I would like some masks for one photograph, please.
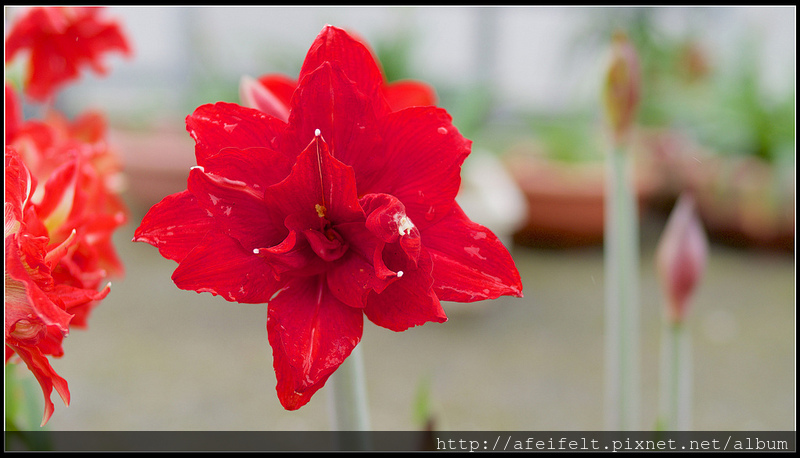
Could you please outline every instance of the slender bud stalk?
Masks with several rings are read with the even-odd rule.
[[[661,365],[660,367],[661,373],[659,408],[658,429],[668,431],[686,431],[691,429],[692,383],[691,345],[689,335],[683,322],[665,322],[662,334]]]
[[[691,356],[691,347],[685,324],[690,299],[704,273],[707,260],[708,242],[700,221],[694,209],[694,202],[690,194],[684,193],[679,199],[668,220],[656,251],[656,270],[665,293],[666,302],[665,319],[665,327],[662,338],[661,379],[658,428],[671,431],[691,429],[691,373],[692,369]]]
[[[332,430],[344,432],[353,431],[370,431],[370,423],[362,351],[363,341],[355,347],[349,356],[329,379],[328,385],[331,390],[330,401],[330,407]],[[367,435],[340,435],[339,446],[342,450],[368,450],[371,446],[366,441]]]
[[[614,35],[611,62],[606,76],[604,96],[605,108],[613,145],[606,162],[604,250],[605,267],[606,321],[605,349],[606,355],[606,427],[610,430],[640,430],[639,419],[640,400],[639,349],[639,236],[636,191],[634,183],[633,163],[627,143],[628,135],[632,127],[639,101],[640,72],[636,52],[621,32]]]
[[[608,160],[606,180],[604,251],[605,266],[606,316],[606,427],[611,430],[639,430],[640,387],[639,288],[639,241],[637,208],[632,181],[632,166],[626,150],[616,147]]]

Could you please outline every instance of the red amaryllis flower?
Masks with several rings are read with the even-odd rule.
[[[131,49],[125,36],[116,22],[99,18],[100,9],[96,7],[36,7],[30,9],[16,21],[5,40],[6,63],[11,61],[25,49],[30,53],[25,93],[35,100],[44,101],[64,84],[79,77],[81,67],[89,66],[98,74],[105,74],[106,70],[101,61],[101,57],[108,52],[120,52],[127,56],[131,54]]]
[[[88,304],[102,299],[109,293],[109,285],[99,291],[78,287],[59,281],[54,273],[62,259],[74,248],[76,237],[75,231],[61,243],[54,243],[45,235],[38,235],[43,225],[38,218],[32,198],[36,190],[36,181],[13,148],[5,146],[5,178],[4,227],[5,257],[5,282],[4,297],[6,364],[16,354],[34,374],[44,392],[45,406],[42,426],[48,421],[55,409],[50,397],[54,387],[65,404],[69,405],[69,391],[66,381],[55,373],[48,361],[47,355],[58,357],[63,356],[62,339],[67,335],[76,310],[81,310]]]
[[[247,303],[268,303],[267,334],[273,350],[278,396],[285,409],[297,409],[308,402],[360,341],[364,315],[378,325],[398,332],[429,321],[443,322],[447,319],[440,300],[467,302],[507,295],[521,296],[522,284],[511,256],[490,230],[469,220],[454,199],[460,187],[460,166],[470,151],[471,142],[460,135],[445,110],[432,106],[416,106],[394,111],[385,98],[383,77],[369,49],[340,29],[326,25],[310,49],[289,102],[287,119],[230,103],[200,106],[187,120],[187,129],[195,140],[197,165],[190,171],[187,190],[167,197],[149,210],[133,238],[154,245],[163,256],[180,263],[171,278],[179,288],[221,295],[226,300]]]
[[[51,271],[57,282],[79,288],[96,290],[108,276],[122,276],[123,268],[114,248],[112,238],[113,232],[127,221],[127,209],[117,193],[122,167],[104,139],[106,128],[104,118],[98,113],[88,112],[71,122],[52,109],[45,120],[21,120],[15,106],[15,94],[6,86],[6,107],[7,145],[12,146],[21,157],[35,179],[44,184],[31,197],[37,223],[29,225],[29,231],[34,235],[47,237],[51,244],[59,244],[73,237],[72,247]],[[89,312],[96,303],[87,303],[79,310],[73,310],[72,326],[84,327]],[[8,130],[9,123],[15,127]]]

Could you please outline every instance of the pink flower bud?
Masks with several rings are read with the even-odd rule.
[[[684,319],[690,298],[701,278],[705,270],[707,260],[708,244],[706,235],[695,209],[694,200],[690,194],[684,193],[680,197],[668,220],[658,245],[655,259],[656,267],[661,283],[667,294],[669,318],[677,324]]]
[[[603,97],[607,119],[613,133],[615,142],[619,142],[626,136],[633,124],[636,111],[639,105],[641,88],[641,73],[639,61],[636,51],[623,32],[617,31],[613,37],[611,60],[605,81]]]

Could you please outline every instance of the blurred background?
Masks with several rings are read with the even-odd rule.
[[[664,299],[654,271],[653,254],[670,210],[681,191],[692,190],[711,243],[707,272],[693,300],[689,321],[694,363],[693,427],[698,430],[795,430],[795,163],[796,7],[653,8],[522,7],[110,7],[104,16],[118,19],[134,47],[132,60],[108,56],[109,76],[86,74],[59,94],[58,107],[72,116],[90,108],[105,111],[110,125],[109,140],[125,163],[130,222],[114,236],[127,275],[113,281],[111,294],[93,311],[87,331],[75,330],[64,343],[65,356],[51,364],[69,383],[72,401],[68,409],[54,396],[56,411],[47,427],[53,430],[324,430],[330,427],[326,388],[298,412],[285,412],[278,402],[266,329],[266,306],[229,303],[218,297],[177,289],[169,278],[177,264],[161,257],[153,246],[129,242],[146,211],[165,196],[185,189],[194,143],[184,129],[184,118],[200,105],[220,101],[237,102],[240,77],[280,72],[296,78],[308,47],[326,23],[356,32],[375,49],[389,81],[410,78],[430,83],[463,135],[473,140],[473,154],[465,161],[460,202],[470,217],[497,232],[511,252],[521,273],[525,297],[472,304],[444,304],[450,321],[395,333],[365,322],[363,348],[373,430],[439,429],[444,430],[597,430],[603,428],[603,158],[609,146],[599,101],[613,31],[623,30],[640,53],[643,97],[633,143],[640,208],[643,396],[642,429],[655,427],[659,348]],[[22,8],[5,7],[6,21],[12,21]]]

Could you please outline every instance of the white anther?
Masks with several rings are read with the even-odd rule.
[[[253,251],[254,254],[259,254],[259,250],[258,248],[254,248]]]
[[[408,217],[404,215],[400,216],[401,215],[395,215],[395,221],[398,227],[398,231],[401,236],[403,236],[409,233],[415,227],[412,221]]]
[[[404,272],[402,271],[398,271],[397,274],[396,274],[398,278],[402,277],[404,274]]]
[[[198,169],[202,172],[204,172],[204,167],[199,165],[197,165],[191,167],[190,170],[197,169]]]
[[[318,137],[322,134],[321,133],[320,129],[315,129],[315,136]]]

